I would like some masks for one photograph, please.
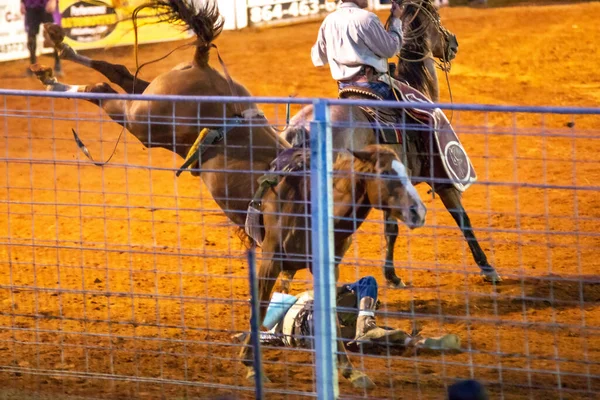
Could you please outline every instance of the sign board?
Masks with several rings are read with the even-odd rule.
[[[65,41],[75,49],[110,48],[110,47],[135,44],[135,38],[132,14],[136,7],[144,3],[144,0],[60,0],[59,7],[62,19],[61,24],[65,31]],[[139,44],[177,40],[191,37],[191,33],[182,29],[181,27],[158,21],[152,9],[145,9],[138,14],[137,23]]]
[[[335,10],[338,2],[330,0],[247,0],[248,26],[255,26],[267,24],[273,24],[286,23],[318,17]]]

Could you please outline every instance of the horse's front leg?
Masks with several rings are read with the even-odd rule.
[[[282,271],[282,275],[283,275],[281,279],[280,288],[281,293],[289,294],[290,292],[290,288],[291,282],[293,279],[297,271],[295,270],[286,270]]]
[[[454,219],[466,239],[475,261],[481,270],[484,280],[494,283],[501,282],[502,280],[501,276],[497,273],[496,269],[489,264],[485,253],[479,244],[474,233],[470,220],[462,204],[460,191],[453,187],[445,187],[441,188],[436,188],[436,192],[440,197],[443,203]]]
[[[258,320],[261,326],[265,318],[272,290],[279,275],[282,269],[282,255],[278,242],[267,237],[264,242],[261,256],[262,258],[257,274],[258,284],[258,293],[260,304],[260,308]],[[250,379],[254,378],[256,372],[254,368],[253,356],[254,352],[252,345],[252,333],[246,337],[243,348],[241,349],[240,356],[247,369],[247,378]],[[262,375],[264,380],[269,381],[264,372]]]
[[[97,71],[124,90],[128,94],[142,94],[148,86],[149,82],[134,77],[124,65],[108,63],[104,61],[94,60],[79,54],[67,44],[63,43],[64,35],[64,31],[59,25],[53,24],[44,24],[44,37],[47,44],[55,48],[61,59],[68,60],[93,69]]]
[[[384,275],[388,284],[393,287],[400,288],[407,286],[396,274],[394,264],[394,248],[397,238],[399,230],[398,227],[398,223],[396,219],[391,217],[389,211],[384,212],[384,232],[386,243],[386,255],[384,267]]]

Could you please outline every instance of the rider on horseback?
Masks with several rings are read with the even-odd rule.
[[[365,10],[368,4],[368,0],[343,0],[337,10],[326,17],[320,28],[317,41],[313,47],[311,53],[313,64],[318,67],[329,64],[332,76],[337,81],[339,90],[349,86],[357,86],[370,89],[386,100],[396,100],[395,94],[387,83],[378,80],[379,76],[388,72],[388,59],[400,53],[403,40],[401,16],[402,10],[398,4],[392,2],[390,27],[388,32],[375,14]]]

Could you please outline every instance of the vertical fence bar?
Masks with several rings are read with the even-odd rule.
[[[333,224],[331,216],[333,212],[332,197],[332,154],[331,131],[328,114],[329,110],[327,101],[323,99],[317,99],[313,102],[314,110],[314,119],[311,125],[310,145],[311,151],[311,184],[312,254],[314,289],[314,316],[317,393],[318,399],[336,399],[339,393],[336,354],[335,290],[336,280],[334,268]]]
[[[260,342],[260,301],[258,297],[258,285],[256,269],[256,262],[255,249],[251,248],[247,254],[249,269],[249,276],[251,300],[251,344],[253,348],[255,379],[255,393],[256,399],[264,399],[263,376]]]

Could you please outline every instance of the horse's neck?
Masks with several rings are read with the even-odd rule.
[[[335,217],[334,228],[337,231],[352,232],[359,227],[367,216],[372,207],[367,194],[366,182],[363,179],[351,178],[344,176],[335,177],[333,181],[334,219]],[[348,175],[353,175],[351,171],[346,171]]]
[[[422,61],[408,61],[401,59],[397,69],[398,78],[405,81],[408,85],[422,93],[433,101],[437,101],[439,98],[439,89],[437,81],[437,73],[433,59],[429,57]]]
[[[416,37],[416,33],[422,29],[423,24],[419,19],[415,20],[412,16],[408,30],[404,35],[415,36],[404,44],[401,52],[397,70],[400,78],[405,80],[410,86],[428,96],[432,101],[436,101],[439,97],[437,81],[437,76],[428,38],[420,34]]]

